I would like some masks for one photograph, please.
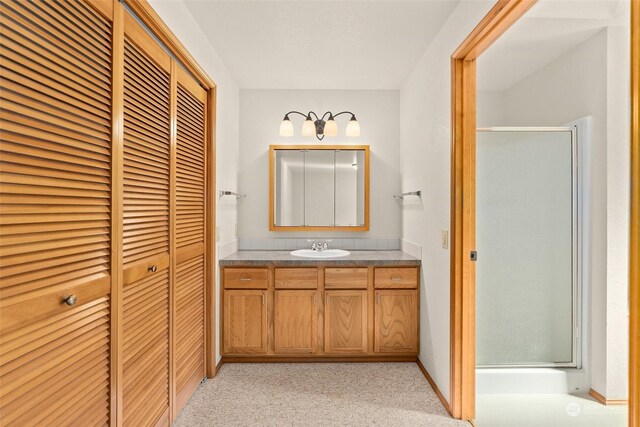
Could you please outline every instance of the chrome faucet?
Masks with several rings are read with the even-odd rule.
[[[322,242],[318,241],[319,242],[313,241],[312,244],[312,250],[315,251],[320,251],[327,250],[328,248],[328,242],[326,241]]]

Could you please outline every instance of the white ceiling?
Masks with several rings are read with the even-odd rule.
[[[398,89],[412,70],[460,0],[427,0],[305,1],[185,0],[186,5],[238,83],[241,88],[268,89]]]
[[[608,25],[628,25],[628,0],[601,0],[597,1],[577,0],[541,0],[518,21],[493,45],[479,58],[477,70],[478,74],[477,83],[480,90],[502,91],[511,87],[529,75],[553,61],[596,34]]]

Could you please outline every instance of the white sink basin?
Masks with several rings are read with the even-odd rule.
[[[322,259],[344,257],[350,255],[349,251],[338,249],[330,249],[321,251],[317,251],[310,249],[299,249],[291,252],[290,251],[291,255],[300,257],[309,258],[313,258]]]

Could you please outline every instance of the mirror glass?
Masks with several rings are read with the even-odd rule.
[[[275,227],[365,227],[366,193],[366,158],[364,149],[342,149],[338,150],[328,149],[275,149],[273,163],[274,192],[273,215]]]
[[[304,152],[291,150],[278,150],[276,156],[274,176],[277,184],[275,190],[274,218],[276,224],[299,225],[304,225]]]
[[[336,209],[335,220],[336,226],[358,226],[364,224],[364,152],[361,150],[352,150],[348,151],[337,151],[335,157],[335,200],[336,206],[340,206],[340,209]]]
[[[335,200],[335,151],[321,150],[310,151],[304,151],[304,225],[309,226],[334,226]]]

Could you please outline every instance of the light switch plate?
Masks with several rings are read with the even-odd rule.
[[[444,229],[442,229],[441,232],[441,245],[443,249],[448,249],[448,230]]]

